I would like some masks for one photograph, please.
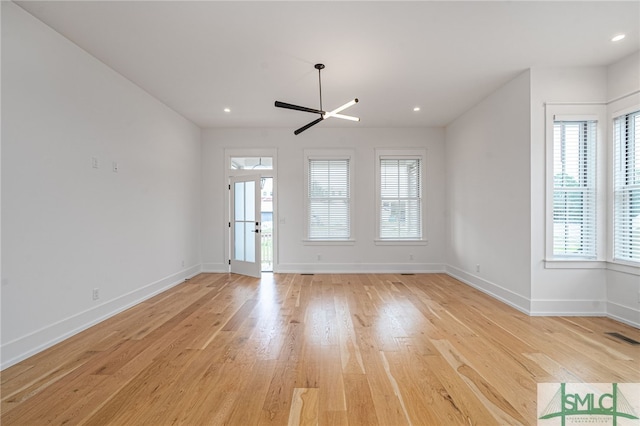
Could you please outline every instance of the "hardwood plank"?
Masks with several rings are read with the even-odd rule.
[[[346,411],[320,411],[319,422],[320,425],[343,426],[348,426],[348,420]]]
[[[287,423],[290,412],[291,399],[296,385],[296,366],[295,362],[278,361],[274,370],[271,382],[265,398],[258,424],[283,424]]]
[[[276,365],[276,360],[258,360],[254,365],[249,375],[250,379],[242,391],[240,391],[231,415],[228,420],[228,424],[235,425],[254,425],[258,423],[269,387]]]
[[[462,356],[447,340],[440,340],[433,342],[440,352],[442,356],[455,370],[473,391],[478,399],[480,399],[483,403],[500,423],[509,424],[526,424],[527,422],[518,411],[506,398],[506,395],[501,394],[496,388],[471,365],[469,361]]]
[[[318,404],[318,388],[295,388],[294,390],[288,422],[288,426],[295,426],[318,425],[318,413],[319,409]]]
[[[428,356],[426,357],[420,357],[418,360],[426,366],[422,370],[424,375],[422,379],[428,383],[436,381],[440,383],[443,387],[437,389],[442,398],[450,405],[450,411],[457,412],[464,420],[461,424],[493,425],[498,422],[483,402],[475,396],[474,392],[465,381],[444,358],[437,356]],[[447,413],[436,413],[440,416]],[[532,419],[532,424],[536,422]]]
[[[365,354],[365,363],[367,366],[367,378],[371,391],[371,395],[378,421],[381,425],[396,424],[408,424],[410,417],[408,413],[408,409],[396,379],[391,372],[383,352],[381,351],[376,354],[372,353]]]
[[[376,408],[372,398],[371,391],[366,375],[362,374],[344,374],[345,391],[347,404],[347,416],[349,425],[369,425],[371,426],[379,424],[376,414]]]
[[[340,349],[334,346],[328,346],[322,345],[320,349],[319,393],[320,408],[325,412],[346,412],[346,401],[344,385],[342,373],[342,365],[340,357]]]

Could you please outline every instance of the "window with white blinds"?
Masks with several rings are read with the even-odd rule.
[[[413,239],[422,239],[422,175],[420,158],[391,158],[379,157],[379,215],[378,219],[379,225],[379,238],[392,240]]]
[[[596,216],[597,208],[596,189],[597,185],[596,174],[596,121],[588,120],[584,121],[554,121],[553,136],[553,256],[580,259],[593,259],[597,257],[597,227]]]
[[[622,116],[616,117],[613,124],[614,130],[614,241],[613,259],[634,262],[640,262],[640,110]]]
[[[351,203],[350,198],[350,159],[318,159],[308,158],[308,186],[307,190],[308,196],[308,239],[313,240],[347,240],[351,237],[350,222]]]

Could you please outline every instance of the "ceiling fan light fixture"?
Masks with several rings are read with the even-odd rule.
[[[313,126],[321,121],[323,121],[323,118],[321,117],[317,119],[294,131],[294,134],[297,135],[302,132]]]
[[[359,122],[361,118],[357,117],[340,114],[334,114],[330,116],[329,117],[338,118],[351,121]],[[326,114],[322,117],[325,119],[327,119],[328,118],[327,114]]]
[[[275,107],[290,109],[305,112],[315,113],[321,116],[317,119],[294,131],[294,134],[297,135],[302,132],[324,120],[333,117],[353,121],[361,121],[358,117],[344,115],[338,113],[354,105],[358,102],[358,99],[356,98],[339,107],[332,111],[328,112],[323,110],[322,99],[321,70],[325,68],[324,64],[317,64],[313,67],[318,70],[318,77],[320,101],[320,105],[319,109],[315,109],[291,104],[279,101],[275,101]]]
[[[323,118],[326,119],[332,117],[341,118],[350,120],[355,121],[359,121],[359,117],[357,120],[352,120],[357,117],[345,118],[351,116],[346,116],[339,114],[342,111],[358,103],[358,99],[356,97],[355,99],[350,101],[334,110],[327,113],[323,115]]]

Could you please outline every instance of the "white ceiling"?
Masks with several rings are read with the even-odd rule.
[[[317,108],[319,104],[316,62],[327,65],[322,73],[323,105],[328,111],[357,96],[361,102],[343,113],[362,117],[360,124],[331,118],[321,126],[411,127],[444,126],[511,78],[530,67],[565,66],[604,66],[640,49],[640,1],[611,2],[576,1],[408,2],[337,2],[103,1],[28,1],[16,3],[188,119],[202,127],[289,127],[293,130],[316,118],[312,114],[275,108],[274,100]],[[609,40],[620,32],[628,36],[616,44]],[[413,112],[414,106],[421,106],[421,112]]]

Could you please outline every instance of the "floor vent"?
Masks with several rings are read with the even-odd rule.
[[[312,276],[315,274],[311,273],[302,273],[299,275],[306,276]]]
[[[640,345],[640,342],[637,341],[621,334],[616,332],[606,332],[605,334],[609,335],[618,339],[626,342],[632,345]]]
[[[404,275],[408,276],[415,275],[414,273],[402,273],[399,275]]]

